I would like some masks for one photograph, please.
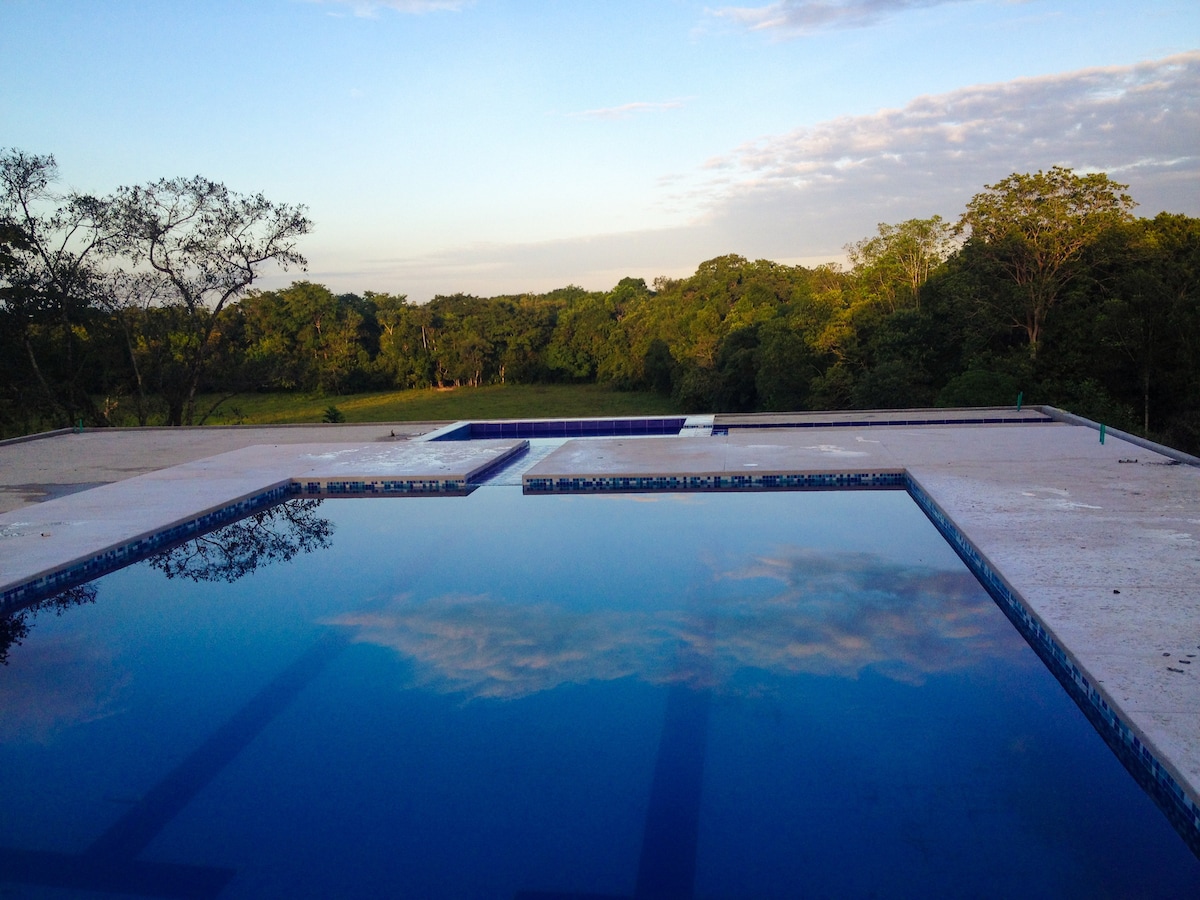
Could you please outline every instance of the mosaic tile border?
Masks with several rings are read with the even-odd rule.
[[[670,436],[679,434],[688,420],[683,416],[669,417],[491,421],[466,421],[447,426],[425,436],[426,441],[461,441],[487,439],[572,438],[638,436]]]
[[[1036,424],[1041,425],[1055,422],[1049,415],[1026,416],[1007,416],[964,418],[922,417],[902,419],[874,420],[864,420],[793,422],[733,423],[713,424],[712,436],[728,435],[731,431],[779,429],[830,428],[909,426],[950,425]]]
[[[297,495],[295,483],[288,481],[271,487],[229,504],[178,523],[161,531],[124,542],[76,564],[48,572],[41,576],[11,587],[0,593],[0,614],[8,614],[141,560],[199,535],[228,524]]]
[[[893,471],[854,473],[784,473],[714,474],[683,476],[671,475],[524,477],[523,489],[528,494],[599,492],[764,490],[905,489],[905,472]]]
[[[915,479],[906,474],[906,486],[909,494],[976,577],[1071,697],[1142,789],[1153,799],[1193,852],[1200,857],[1200,802],[1188,795],[1180,784],[1109,703],[1100,690],[1087,679],[1068,652],[1057,641],[1025,604],[1019,593],[1012,588],[971,541],[964,536],[953,522]]]
[[[308,497],[358,497],[438,494],[443,495],[464,495],[471,492],[471,483],[462,478],[438,479],[298,479],[294,482],[297,495]]]
[[[529,448],[527,440],[504,449],[472,471],[451,477],[378,478],[362,477],[337,478],[319,477],[293,478],[297,494],[308,497],[352,497],[430,495],[464,496],[470,493],[482,483],[526,454]]]

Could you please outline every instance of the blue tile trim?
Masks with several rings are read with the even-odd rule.
[[[1200,805],[1183,788],[1110,705],[1104,696],[1082,673],[1072,658],[1028,608],[1023,599],[992,566],[985,556],[959,530],[948,516],[911,476],[906,476],[906,486],[910,495],[968,567],[1072,698],[1135,780],[1158,805],[1193,852],[1200,856]]]
[[[425,435],[420,436],[416,440],[421,442],[470,440],[470,422],[458,422],[438,429]]]
[[[297,494],[307,497],[352,497],[393,496],[421,494],[461,495],[469,492],[469,486],[466,480],[461,478],[433,479],[413,479],[344,480],[310,479],[297,482]]]
[[[529,445],[526,440],[516,451],[502,456],[483,468],[473,473],[470,479],[470,484],[474,487],[478,487],[495,478],[525,458],[529,453]]]
[[[1016,424],[1045,424],[1055,422],[1053,418],[1047,415],[1031,416],[1011,416],[998,415],[987,417],[960,418],[920,417],[901,419],[872,420],[868,419],[860,420],[788,422],[768,422],[722,423],[714,426],[713,435],[728,434],[730,430],[788,429],[807,428],[860,427],[943,425]]]
[[[527,438],[568,438],[659,435],[678,435],[686,422],[686,417],[664,417],[656,418],[544,420],[482,421],[467,422],[444,430],[429,438],[431,440],[465,440]]]
[[[899,489],[905,488],[905,474],[900,471],[889,472],[792,474],[764,473],[691,475],[601,476],[584,476],[549,478],[527,477],[523,480],[524,493],[629,492],[652,491],[792,490]]]
[[[284,483],[245,498],[227,506],[216,509],[177,524],[158,533],[119,544],[82,562],[46,573],[36,578],[11,587],[0,593],[0,614],[7,614],[109,573],[202,534],[279,503],[299,493],[293,483]]]

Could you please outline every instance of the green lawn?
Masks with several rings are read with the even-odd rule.
[[[504,419],[521,418],[624,416],[676,414],[681,410],[670,398],[647,392],[618,392],[594,385],[558,385],[496,385],[477,388],[432,389],[329,397],[316,397],[298,394],[245,394],[229,399],[204,424],[271,424],[321,422],[328,406],[336,406],[347,422],[445,421],[491,418]],[[201,397],[196,408],[204,410],[213,399]]]

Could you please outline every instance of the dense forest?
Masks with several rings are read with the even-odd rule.
[[[608,292],[567,286],[549,293],[480,297],[457,294],[418,304],[389,293],[339,294],[305,280],[271,292],[252,287],[264,265],[303,266],[295,242],[312,228],[304,209],[237,194],[203,178],[166,180],[100,197],[54,193],[54,159],[7,150],[0,158],[0,428],[8,435],[67,425],[200,424],[210,412],[199,401],[257,391],[293,391],[326,394],[499,383],[576,382],[669,393],[687,412],[921,407],[1049,403],[1196,453],[1200,446],[1200,219],[1170,213],[1138,218],[1126,189],[1103,174],[1080,174],[1061,168],[1010,176],[971,197],[956,223],[933,217],[886,225],[846,248],[848,264],[809,268],[727,255],[703,262],[687,279],[624,279]]]

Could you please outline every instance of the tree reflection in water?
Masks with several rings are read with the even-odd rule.
[[[20,645],[27,636],[33,620],[38,612],[52,610],[58,615],[62,615],[66,610],[79,605],[94,603],[97,595],[97,590],[93,582],[70,588],[54,596],[33,604],[10,615],[0,618],[0,665],[8,665],[8,653],[11,647]]]
[[[327,518],[316,515],[321,499],[295,499],[262,511],[146,559],[149,566],[162,572],[169,579],[184,578],[194,581],[235,581],[261,567],[290,560],[298,554],[330,547],[334,526]],[[96,602],[97,593],[95,582],[77,586],[0,618],[0,665],[7,665],[9,650],[25,641],[37,613],[53,609],[59,616],[72,607]]]
[[[329,520],[316,514],[321,499],[296,499],[282,503],[149,558],[147,564],[162,572],[168,579],[183,578],[193,581],[235,581],[263,566],[289,561],[298,554],[329,548],[334,527]]]

